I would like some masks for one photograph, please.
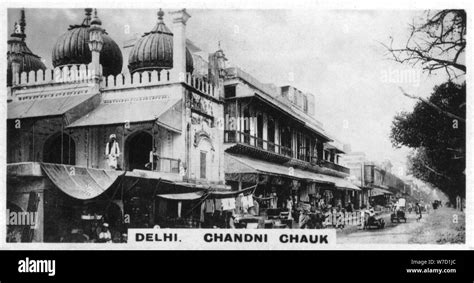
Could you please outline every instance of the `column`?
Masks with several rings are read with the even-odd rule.
[[[191,16],[187,13],[185,9],[176,11],[170,12],[173,20],[173,66],[174,74],[178,76],[179,80],[184,80],[186,72],[186,24],[188,20]]]

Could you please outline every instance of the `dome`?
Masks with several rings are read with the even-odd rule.
[[[139,71],[149,71],[167,69],[171,69],[173,66],[173,34],[163,22],[163,17],[164,13],[161,9],[158,13],[158,22],[154,28],[149,32],[144,34],[135,44],[129,56],[129,63],[128,67],[131,73]],[[186,72],[193,72],[193,58],[188,48],[186,48]]]
[[[20,64],[19,71],[20,73],[41,70],[39,69],[45,70],[46,68],[40,57],[36,55],[30,50],[26,44],[25,40],[26,36],[24,30],[25,32],[25,25],[24,10],[22,10],[20,24],[15,24],[14,32],[11,37],[8,41],[7,60],[7,86],[12,86],[12,60],[13,55],[18,56],[20,60]]]
[[[66,65],[89,64],[92,59],[92,55],[88,45],[90,24],[91,19],[90,17],[91,9],[86,9],[86,17],[81,25],[71,25],[66,33],[65,33],[59,37],[53,49],[52,56],[53,66],[58,67]],[[121,51],[116,42],[104,31],[103,38],[103,46],[100,55],[100,63],[102,66],[104,76],[112,75],[116,75],[120,73],[122,69],[123,59]]]

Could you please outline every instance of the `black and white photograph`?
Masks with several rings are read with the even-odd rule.
[[[103,246],[126,249],[143,243],[152,248],[169,244],[180,249],[199,249],[200,243],[226,249],[260,249],[293,247],[302,244],[314,247],[371,249],[378,246],[401,248],[428,245],[432,248],[451,246],[468,248],[468,211],[472,211],[466,179],[471,169],[466,147],[468,105],[466,101],[468,7],[440,8],[368,9],[344,8],[318,9],[316,5],[279,8],[214,7],[210,5],[183,7],[155,4],[149,7],[81,6],[68,7],[17,6],[5,8],[6,56],[4,60],[5,84],[4,178],[5,242],[11,250],[19,243],[66,244],[87,248]]]

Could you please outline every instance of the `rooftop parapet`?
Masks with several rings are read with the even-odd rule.
[[[129,73],[107,76],[100,79],[101,89],[104,91],[128,88],[133,88],[144,87],[177,83],[183,83],[206,95],[220,100],[219,93],[214,85],[200,78],[189,73],[183,74],[178,74],[172,70],[167,70],[147,72],[135,72],[133,75]],[[24,72],[20,74],[14,74],[18,77],[17,83],[13,88],[25,88],[55,84],[87,83],[94,84],[95,73],[90,65],[78,65],[59,67],[52,69]]]
[[[40,69],[36,71],[25,72],[13,74],[17,77],[17,84],[13,85],[13,87],[40,86],[47,84],[53,84],[76,83],[84,82],[87,83],[94,83],[95,73],[89,65],[82,64],[79,67],[75,65],[71,66],[57,67],[53,69],[48,69],[44,70]]]

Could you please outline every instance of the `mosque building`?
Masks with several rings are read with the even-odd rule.
[[[230,220],[241,214],[241,222],[250,227],[294,227],[298,213],[330,207],[361,206],[361,189],[349,181],[349,168],[339,165],[339,157],[345,153],[342,144],[337,143],[315,118],[315,97],[292,86],[278,86],[262,83],[238,67],[229,65],[223,49],[207,54],[187,38],[186,29],[191,17],[185,9],[166,13],[172,23],[169,27],[164,23],[165,13],[160,9],[155,23],[121,49],[104,27],[111,23],[101,19],[97,10],[87,8],[81,23],[72,23],[57,39],[51,54],[53,69],[47,69],[43,61],[27,47],[25,10],[21,11],[20,19],[8,41],[7,100],[7,206],[9,213],[29,212],[39,220],[33,225],[8,225],[9,242],[74,242],[71,234],[84,236],[90,241],[99,241],[96,231],[106,224],[113,232],[114,243],[130,228],[163,227],[202,228],[229,227]]]
[[[31,52],[26,45],[24,12],[8,43],[9,83],[7,134],[8,206],[10,210],[36,212],[42,220],[38,228],[20,231],[22,241],[59,241],[75,221],[108,215],[108,225],[122,226],[124,214],[130,219],[127,227],[151,226],[191,214],[191,201],[202,196],[203,191],[225,191],[223,164],[223,132],[218,129],[216,121],[223,114],[222,77],[204,80],[202,75],[193,75],[193,59],[186,45],[186,23],[191,16],[184,10],[170,12],[173,22],[172,31],[163,23],[164,12],[160,9],[156,23],[150,23],[151,28],[135,43],[128,59],[128,72],[122,73],[123,57],[118,45],[104,29],[96,11],[86,8],[83,23],[71,25],[57,40],[52,51],[52,70],[45,68],[39,57]],[[210,70],[211,75],[219,74],[219,70]],[[175,225],[195,225],[192,223],[181,223]]]

